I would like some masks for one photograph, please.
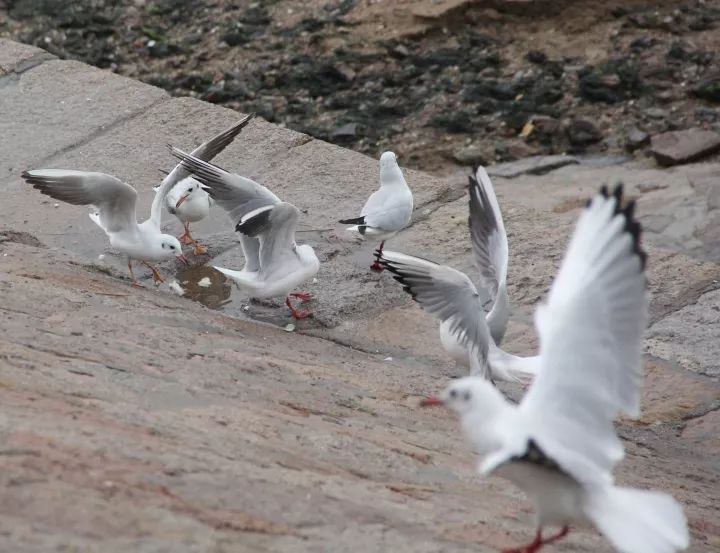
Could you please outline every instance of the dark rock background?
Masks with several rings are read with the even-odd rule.
[[[716,130],[720,127],[719,2],[556,2],[518,1],[513,2],[408,0],[377,3],[354,0],[315,1],[183,0],[85,0],[69,3],[59,0],[6,0],[0,7],[0,34],[40,46],[63,58],[76,59],[160,86],[174,95],[190,95],[246,112],[254,110],[267,120],[375,156],[388,147],[394,149],[408,166],[441,172],[468,163],[505,161],[539,154],[634,151],[637,156],[647,155],[645,139],[637,144],[637,131],[652,134],[696,127]]]

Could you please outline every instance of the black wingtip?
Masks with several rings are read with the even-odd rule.
[[[341,224],[354,224],[361,225],[365,223],[365,219],[364,216],[361,216],[356,218],[339,220],[338,222]]]
[[[244,235],[252,237],[256,236],[264,230],[268,225],[270,214],[272,211],[272,207],[261,211],[251,217],[241,221],[236,225],[235,230]]]
[[[624,219],[624,231],[631,235],[632,239],[632,252],[639,257],[641,265],[641,270],[645,271],[647,260],[647,254],[643,249],[641,243],[642,229],[642,225],[636,218],[636,201],[633,199],[629,201],[623,206],[624,194],[624,184],[621,182],[615,186],[611,193],[606,185],[601,186],[600,193],[603,197],[607,199],[611,197],[615,198],[615,204],[613,216],[620,214]],[[590,205],[590,200],[587,205]]]

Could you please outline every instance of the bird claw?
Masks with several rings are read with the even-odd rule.
[[[376,260],[370,267],[370,269],[376,271],[381,272],[385,270],[385,267],[378,262]]]
[[[199,244],[199,243],[195,242],[195,245],[193,253],[197,256],[202,255],[208,255],[208,251],[206,247]]]
[[[290,300],[290,296],[294,296],[294,294],[290,294],[286,299],[286,305],[290,310],[291,314],[294,319],[303,319],[308,318],[313,316],[312,312],[307,311],[303,311],[295,309]]]
[[[292,309],[291,312],[293,318],[298,319],[312,318],[313,317],[313,313],[309,311],[299,311],[301,310]]]
[[[137,281],[132,281],[131,284],[132,287],[137,288],[143,289],[145,288],[144,285]]]
[[[178,240],[184,245],[190,245],[195,243],[195,242],[191,235],[186,231],[185,233],[179,236],[178,235]]]
[[[516,548],[507,549],[502,551],[501,553],[537,553],[542,547],[556,542],[567,536],[570,530],[568,526],[565,526],[556,534],[546,538],[543,538],[540,531],[538,531],[534,540],[530,544]]]
[[[303,303],[305,303],[313,300],[314,298],[313,294],[312,293],[304,292],[297,292],[295,293],[291,293],[290,296],[298,299]]]

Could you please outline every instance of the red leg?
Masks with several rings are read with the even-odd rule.
[[[193,244],[195,242],[190,233],[189,228],[189,223],[185,223],[187,224],[184,224],[184,233],[178,237],[178,239],[182,244],[187,245]]]
[[[157,284],[164,282],[164,280],[156,268],[155,268],[148,263],[144,261],[142,263],[151,269],[153,277],[154,282]]]
[[[310,317],[312,317],[312,313],[308,311],[299,311],[295,309],[290,300],[289,295],[286,299],[286,304],[290,311],[293,318],[298,319],[304,319]]]
[[[379,259],[383,251],[384,245],[384,240],[383,240],[380,245],[378,249],[376,251],[376,256],[375,254],[376,259],[370,268],[373,270],[381,272],[386,268],[379,263]]]
[[[502,553],[537,553],[542,547],[556,542],[568,535],[569,531],[569,526],[565,526],[556,534],[544,539],[542,538],[541,529],[538,529],[534,539],[531,543],[521,547],[503,550]]]
[[[302,303],[308,302],[313,300],[315,298],[314,297],[311,293],[307,292],[297,292],[289,294],[290,297],[293,297],[301,300]]]

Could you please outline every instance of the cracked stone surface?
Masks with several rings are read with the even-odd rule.
[[[165,286],[136,291],[83,208],[55,203],[26,186],[18,176],[22,169],[53,166],[110,172],[139,189],[139,217],[147,215],[158,170],[173,166],[166,143],[189,149],[240,117],[235,112],[189,99],[172,99],[156,89],[76,63],[48,59],[13,76],[12,84],[0,88],[0,212],[0,312],[3,318],[0,357],[0,551],[227,552],[410,551],[414,553],[492,551],[527,541],[533,532],[532,508],[519,491],[500,479],[477,477],[473,457],[450,414],[418,410],[418,398],[443,388],[449,377],[463,374],[441,351],[436,325],[387,276],[368,272],[373,243],[355,244],[334,221],[354,214],[377,183],[377,161],[256,119],[218,160],[219,165],[259,180],[304,210],[302,239],[316,247],[323,262],[317,281],[309,284],[316,318],[297,322],[295,333],[282,330],[290,320],[281,304],[249,302],[201,262],[182,272],[169,262],[160,269],[175,276],[198,302],[172,294]],[[720,388],[717,358],[720,269],[715,241],[720,166],[700,163],[664,171],[635,164],[566,166],[546,174],[494,179],[510,240],[509,290],[514,313],[504,345],[511,352],[529,354],[538,350],[531,314],[551,283],[580,208],[600,183],[625,182],[646,228],[651,299],[642,418],[617,423],[628,453],[616,472],[621,484],[662,489],[676,496],[685,506],[692,534],[693,553],[720,549],[718,478],[720,474]],[[406,172],[417,202],[412,226],[388,242],[387,247],[445,262],[472,275],[464,176],[442,179],[416,172]],[[217,263],[241,265],[242,257],[227,219],[219,209],[196,229]],[[560,551],[608,552],[611,548],[593,531],[579,530],[555,548]],[[0,42],[0,64],[7,70],[42,51]],[[504,391],[517,399],[523,388],[509,385]],[[205,275],[212,279],[208,289],[196,285]],[[181,231],[177,222],[167,217],[167,228]]]

